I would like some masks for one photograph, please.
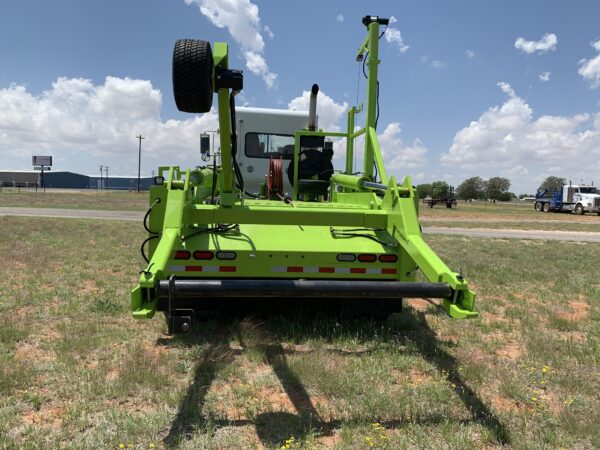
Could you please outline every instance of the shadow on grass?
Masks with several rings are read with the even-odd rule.
[[[198,431],[211,432],[220,427],[243,426],[254,425],[258,436],[265,446],[278,446],[291,435],[301,439],[312,433],[322,436],[330,436],[343,425],[354,422],[347,420],[325,420],[320,416],[303,384],[288,364],[287,355],[294,354],[294,350],[284,349],[282,342],[304,342],[310,339],[330,339],[348,336],[358,340],[407,344],[412,342],[425,359],[445,373],[455,392],[470,413],[471,419],[454,421],[460,424],[478,423],[488,429],[500,445],[510,444],[510,437],[506,428],[473,390],[464,381],[459,373],[457,360],[441,347],[434,331],[429,327],[425,313],[408,309],[401,314],[394,316],[387,322],[351,321],[340,323],[335,320],[324,318],[313,320],[279,316],[258,324],[254,322],[249,334],[243,322],[230,321],[222,323],[209,333],[195,333],[181,338],[185,344],[202,346],[193,381],[189,387],[164,442],[167,447],[172,448]],[[252,420],[207,420],[201,415],[206,395],[219,371],[241,354],[250,349],[259,351],[265,362],[270,365],[296,410],[296,414],[285,412],[261,413]],[[411,425],[432,425],[447,422],[452,418],[436,414],[422,419],[412,420]],[[409,424],[401,420],[378,421],[385,429],[398,429]],[[244,350],[233,350],[228,346],[231,338],[238,339]],[[364,425],[364,419],[355,423]],[[253,333],[258,339],[252,339]]]

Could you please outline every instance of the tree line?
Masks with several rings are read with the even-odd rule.
[[[475,199],[480,200],[509,201],[518,197],[514,193],[509,191],[511,184],[510,180],[504,177],[493,177],[487,180],[477,176],[466,179],[456,188],[455,192],[456,198],[467,200]],[[435,181],[431,183],[420,184],[416,186],[416,191],[419,198],[423,199],[429,196],[434,198],[442,195],[446,193],[450,187],[446,181]],[[562,185],[566,184],[566,179],[554,176],[547,176],[540,188],[550,191],[556,191],[561,189]],[[530,196],[527,194],[521,194],[519,198]]]

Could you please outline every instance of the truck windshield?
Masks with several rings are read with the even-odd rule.
[[[271,134],[265,133],[256,133],[252,132],[245,135],[245,148],[244,152],[247,157],[260,158],[280,157],[284,159],[289,160],[293,158],[294,148],[294,136],[288,135]]]
[[[597,188],[595,187],[581,187],[580,189],[580,193],[585,194],[597,194],[598,192]]]

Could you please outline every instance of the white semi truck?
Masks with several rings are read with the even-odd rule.
[[[588,212],[596,213],[600,216],[600,192],[597,187],[589,185],[577,185],[570,184],[563,185],[561,189],[557,191],[550,191],[541,187],[538,189],[534,203],[535,210],[541,212],[574,212],[575,214],[582,215]]]

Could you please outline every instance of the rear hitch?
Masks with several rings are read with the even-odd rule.
[[[168,305],[166,315],[169,335],[178,334],[184,334],[189,332],[192,328],[194,316],[194,309],[173,309],[172,303],[175,292],[175,276],[173,273],[168,280]]]

